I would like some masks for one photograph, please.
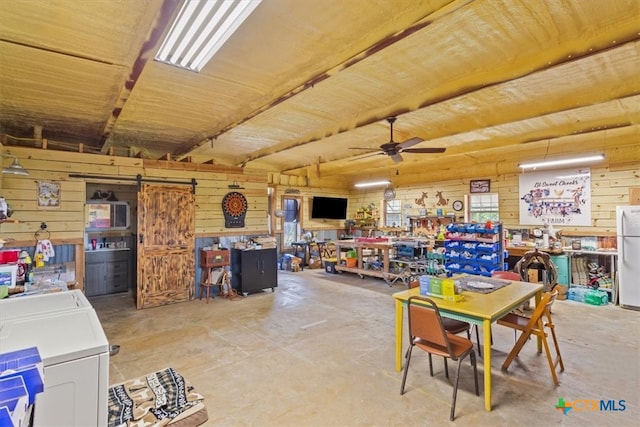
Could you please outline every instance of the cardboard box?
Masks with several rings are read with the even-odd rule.
[[[558,291],[558,294],[557,299],[560,300],[566,300],[568,297],[568,289],[569,289],[567,285],[557,284],[554,289]]]
[[[430,290],[429,292],[433,295],[442,295],[442,279],[437,277],[434,277],[430,278]]]
[[[448,278],[442,280],[442,294],[444,297],[448,297],[452,298],[456,295],[455,290],[455,284],[453,280]]]
[[[420,287],[419,293],[424,296],[429,295],[431,291],[431,284],[432,280],[429,276],[425,275],[419,277],[419,289]]]

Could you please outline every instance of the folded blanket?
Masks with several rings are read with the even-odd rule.
[[[166,369],[113,386],[109,387],[108,418],[108,427],[165,426],[178,416],[192,407],[203,401],[204,397],[194,391],[193,387],[179,374],[171,367]]]

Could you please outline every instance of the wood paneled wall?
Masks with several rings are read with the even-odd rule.
[[[300,220],[302,229],[309,231],[344,229],[344,220],[316,219],[311,219],[311,208],[312,198],[316,196],[349,198],[349,192],[345,190],[328,189],[304,187],[282,186],[274,187],[274,193],[275,209],[282,209],[282,198],[286,189],[293,189],[299,192],[290,196],[299,198],[302,202]],[[278,218],[274,218],[274,229],[276,233],[282,231],[282,221]],[[352,203],[349,199],[348,206],[349,210]]]
[[[630,187],[637,186],[640,182],[640,163],[626,165],[628,166],[606,167],[591,167],[592,223],[591,227],[558,227],[569,233],[589,235],[604,235],[615,234],[616,229],[615,206],[629,204]],[[454,212],[451,205],[454,200],[463,200],[465,195],[469,193],[469,179],[457,179],[447,181],[431,182],[418,186],[396,187],[396,198],[402,201],[403,215],[417,215],[420,209],[426,209],[434,213],[437,208],[445,208],[449,213]],[[491,179],[491,193],[499,193],[500,217],[506,227],[525,228],[529,226],[521,226],[519,218],[519,181],[518,174],[480,176],[476,179]],[[354,217],[356,208],[373,203],[378,206],[382,200],[384,187],[362,191],[352,191],[350,198],[350,216]],[[446,206],[437,206],[436,192],[440,192],[448,202]],[[416,203],[416,199],[421,198],[423,191],[428,194],[424,208]]]
[[[29,176],[2,175],[0,182],[0,195],[4,196],[15,212],[11,219],[19,222],[0,224],[0,237],[15,239],[8,246],[35,243],[34,234],[44,221],[56,244],[83,244],[84,228],[84,206],[87,199],[87,182],[105,187],[136,184],[132,180],[139,174],[144,178],[161,180],[188,181],[196,178],[196,233],[198,237],[264,234],[268,232],[268,201],[267,186],[271,181],[274,190],[273,199],[275,209],[281,209],[281,197],[287,188],[296,188],[303,201],[302,225],[307,230],[344,229],[344,221],[311,220],[309,213],[310,198],[314,196],[349,197],[349,217],[354,218],[357,208],[373,203],[380,207],[383,187],[362,191],[317,187],[307,187],[308,183],[298,180],[282,182],[282,176],[224,166],[55,151],[16,147],[3,147],[4,151],[18,157],[22,165],[30,172]],[[615,233],[615,206],[629,203],[629,188],[640,184],[640,162],[630,158],[630,162],[604,167],[592,167],[592,215],[593,223],[591,227],[574,227],[571,231],[582,233]],[[426,191],[425,208],[431,210],[441,207],[452,213],[451,202],[462,199],[469,189],[469,179],[461,178],[453,180],[434,181],[431,173],[423,185],[396,185],[397,198],[402,201],[404,215],[416,215],[422,207],[415,202]],[[491,192],[498,192],[500,199],[500,216],[507,227],[519,227],[518,209],[518,173],[474,176],[473,179],[491,179]],[[249,204],[245,229],[225,229],[221,204],[222,199],[233,182],[239,185]],[[36,205],[36,182],[40,180],[53,181],[61,183],[61,203],[58,209],[39,209]],[[114,180],[70,178],[70,174],[117,177],[123,181]],[[438,190],[448,202],[447,206],[436,206]],[[272,217],[274,233],[280,232],[279,219]],[[8,165],[12,159],[6,157],[3,164]]]
[[[35,243],[34,235],[42,222],[46,223],[52,242],[83,245],[84,229],[84,203],[93,193],[87,195],[87,183],[93,183],[105,190],[117,186],[136,185],[135,179],[138,174],[144,179],[166,180],[188,182],[193,178],[196,182],[196,236],[201,237],[246,234],[263,234],[267,232],[266,222],[268,205],[267,190],[267,173],[259,171],[246,171],[240,168],[204,164],[120,157],[7,146],[2,148],[4,152],[17,156],[20,162],[31,175],[26,176],[4,175],[0,179],[0,193],[15,211],[10,220],[18,221],[0,224],[0,237],[14,239],[7,246]],[[225,229],[221,204],[223,196],[230,191],[239,191],[245,195],[249,205],[244,228],[236,229]],[[61,199],[59,209],[39,209],[36,204],[36,181],[53,181],[61,184]],[[238,190],[232,190],[227,186],[235,183],[245,188]],[[70,178],[74,175],[91,175],[93,178]],[[6,157],[3,164],[8,165],[12,159]],[[103,179],[104,176],[117,179]]]

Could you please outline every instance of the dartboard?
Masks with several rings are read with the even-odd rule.
[[[225,218],[225,226],[228,228],[235,228],[244,227],[244,220],[248,207],[247,201],[243,194],[236,192],[230,192],[224,196],[222,203],[222,207]]]

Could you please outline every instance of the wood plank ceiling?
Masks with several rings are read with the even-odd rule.
[[[43,2],[17,0],[0,3],[0,134],[6,134],[4,145],[37,145],[40,132],[52,148],[68,150],[79,144],[96,151],[112,149],[120,156],[167,157],[255,168],[307,177],[311,185],[321,182],[348,185],[363,178],[409,176],[419,171],[434,170],[434,178],[499,173],[503,159],[518,160],[548,154],[620,147],[622,160],[639,161],[640,75],[640,2],[633,0],[570,0],[483,0],[264,0],[200,74],[186,71],[152,60],[158,45],[181,3],[176,0],[55,0]],[[404,154],[402,163],[352,147],[376,149],[390,140],[388,116],[397,116],[393,138],[397,143],[416,136],[425,140],[413,148],[446,147],[445,154]]]

